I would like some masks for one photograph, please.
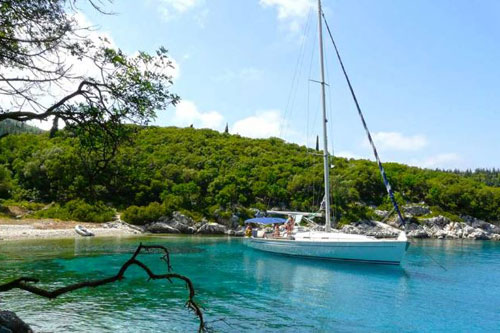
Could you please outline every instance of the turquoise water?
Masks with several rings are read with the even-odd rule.
[[[56,241],[0,242],[0,281],[5,282],[14,277],[25,275],[41,277],[43,286],[54,287],[90,278],[100,278],[115,272],[128,258],[139,242],[161,244],[171,249],[174,271],[188,276],[194,281],[197,292],[197,300],[203,305],[206,319],[215,331],[344,332],[473,332],[500,332],[500,242],[462,241],[423,241],[412,244],[401,266],[391,266],[320,261],[286,257],[260,252],[246,247],[241,239],[186,237],[152,237],[131,239],[87,239]],[[0,308],[15,311],[38,332],[90,332],[109,331],[130,332],[173,331],[183,332],[197,330],[197,319],[183,307],[187,294],[183,284],[164,281],[147,282],[143,272],[133,267],[122,282],[96,289],[81,290],[54,300],[48,300],[18,290],[0,294]],[[157,255],[145,255],[143,260],[159,273],[164,269]],[[441,268],[433,259],[445,267]]]

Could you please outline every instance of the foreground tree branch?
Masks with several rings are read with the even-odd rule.
[[[52,299],[69,292],[84,288],[94,288],[121,280],[125,277],[125,273],[130,266],[135,265],[143,269],[151,280],[167,279],[170,283],[174,279],[182,280],[186,285],[189,292],[188,299],[186,302],[186,307],[195,313],[199,320],[199,332],[205,332],[206,328],[202,312],[200,306],[194,301],[195,291],[192,281],[188,277],[175,273],[171,273],[172,267],[170,263],[170,258],[169,253],[166,247],[159,245],[144,245],[141,243],[136,250],[130,259],[124,263],[116,275],[101,279],[80,282],[56,289],[51,291],[34,286],[33,283],[39,282],[39,279],[31,277],[21,277],[0,286],[0,292],[5,292],[14,289],[21,289],[40,296]],[[166,263],[167,269],[167,274],[156,274],[146,265],[136,258],[143,252],[150,253],[154,251],[159,252],[164,255],[160,258]]]
[[[97,127],[111,124],[115,127],[123,123],[133,123],[144,125],[156,116],[156,112],[179,102],[179,97],[170,91],[172,83],[174,62],[167,55],[167,50],[161,46],[154,54],[139,52],[131,56],[114,47],[104,36],[96,36],[83,18],[79,16],[75,4],[81,0],[52,0],[48,1],[32,0],[0,0],[0,98],[2,102],[0,106],[0,121],[7,119],[24,122],[30,120],[51,121],[55,118],[62,120],[67,125],[79,126],[88,123]],[[106,13],[100,5],[109,2],[105,0],[85,0],[101,13]],[[54,130],[58,122],[54,121]]]

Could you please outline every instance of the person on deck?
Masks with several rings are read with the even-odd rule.
[[[273,237],[278,238],[280,237],[280,232],[279,225],[280,224],[276,223],[274,225],[274,230]]]
[[[285,225],[287,233],[287,236],[290,237],[292,236],[293,228],[294,230],[294,223],[295,223],[294,219],[292,215],[289,215],[289,216]]]
[[[247,237],[251,237],[252,235],[252,227],[250,223],[248,224],[247,225],[247,226],[245,230],[245,236]]]

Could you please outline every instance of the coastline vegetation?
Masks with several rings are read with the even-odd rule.
[[[120,146],[106,169],[92,170],[94,155],[81,154],[79,138],[64,129],[51,139],[47,133],[10,135],[0,140],[0,198],[4,207],[18,202],[29,203],[32,216],[100,222],[112,219],[115,209],[122,212],[122,218],[130,223],[141,224],[154,221],[177,210],[199,219],[204,217],[210,220],[227,221],[234,214],[243,219],[252,216],[250,208],[269,209],[274,207],[304,211],[318,210],[322,199],[322,163],[314,150],[275,138],[265,139],[251,139],[206,129],[143,127],[131,126],[131,134],[126,145]],[[385,167],[399,204],[426,202],[434,212],[458,220],[463,213],[492,222],[500,221],[500,186],[488,186],[484,176],[418,168],[396,163],[386,163]],[[372,218],[374,209],[391,209],[376,163],[370,161],[339,158],[332,159],[334,166],[331,179],[334,199],[332,205],[337,219],[341,224],[361,219]],[[39,207],[54,203],[43,210]]]

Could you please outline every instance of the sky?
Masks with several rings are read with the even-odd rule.
[[[500,2],[495,0],[422,0],[418,1],[370,0],[323,0],[324,12],[332,30],[382,160],[399,162],[429,168],[459,169],[500,167]],[[314,80],[320,80],[319,67],[316,0],[117,0],[104,6],[115,15],[103,15],[84,3],[79,9],[87,22],[112,39],[113,44],[132,56],[138,50],[152,52],[160,46],[166,46],[175,64],[173,91],[182,98],[181,104],[159,112],[154,124],[162,126],[194,126],[222,131],[227,123],[230,132],[249,137],[279,137],[288,141],[314,147],[317,134],[321,135],[320,87]],[[330,151],[340,156],[373,159],[365,134],[329,40],[325,34],[325,46],[329,140]]]

